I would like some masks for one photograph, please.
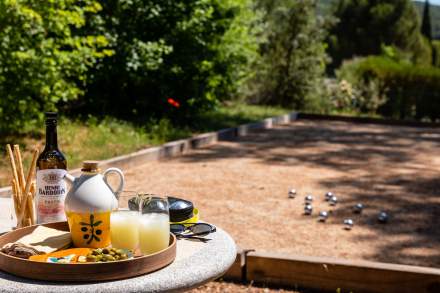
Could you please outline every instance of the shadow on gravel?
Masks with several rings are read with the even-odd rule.
[[[335,176],[330,179],[318,179],[320,184],[328,190],[337,190],[342,194],[346,191],[356,189],[356,193],[342,199],[332,218],[333,223],[340,223],[346,217],[354,217],[356,225],[366,225],[375,232],[375,239],[358,238],[359,241],[381,241],[381,237],[395,237],[392,244],[379,244],[380,249],[375,251],[368,259],[385,262],[414,263],[425,263],[428,258],[430,263],[440,264],[440,182],[440,174],[429,162],[436,159],[440,142],[440,129],[357,124],[340,122],[299,121],[293,124],[265,130],[256,131],[229,144],[219,144],[182,157],[180,160],[187,163],[232,158],[252,158],[269,165],[297,165],[324,168],[343,172],[341,176]],[[363,203],[366,207],[362,216],[355,218],[349,208],[358,202]],[[377,213],[382,210],[387,211],[391,217],[388,224],[377,223]],[[414,248],[423,248],[424,253],[414,252]]]
[[[348,180],[323,181],[322,184],[331,188],[337,185],[340,189],[345,187],[349,188],[355,185],[362,191],[353,194],[341,203],[342,210],[348,211],[356,203],[363,203],[365,207],[365,212],[355,219],[356,225],[366,225],[376,232],[374,238],[359,237],[359,241],[375,241],[379,243],[380,250],[376,251],[367,258],[383,262],[397,262],[404,264],[422,263],[433,263],[440,264],[440,254],[438,250],[440,243],[440,182],[438,176],[424,178],[420,177],[420,173],[415,172],[407,175],[376,176],[372,175],[360,177],[358,181]],[[377,221],[378,211],[386,211],[390,218],[388,224],[382,224]],[[346,212],[337,212],[333,215],[340,223],[345,217],[355,217]],[[394,237],[400,240],[390,243],[381,243],[381,237]],[[413,251],[418,248],[426,249],[426,255]]]

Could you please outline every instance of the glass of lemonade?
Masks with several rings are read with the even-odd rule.
[[[167,198],[154,195],[143,198],[140,205],[139,218],[139,247],[141,252],[146,255],[155,253],[168,247],[170,235],[169,212],[169,206]]]
[[[139,213],[135,211],[125,210],[118,210],[112,212],[110,216],[110,225],[111,239],[112,247],[123,249],[128,249],[134,251],[138,248],[139,244]]]

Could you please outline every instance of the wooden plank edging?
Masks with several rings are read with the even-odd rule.
[[[381,263],[357,260],[348,260],[318,257],[290,255],[271,253],[251,252],[246,255],[246,275],[241,279],[272,285],[293,287],[335,292],[338,288],[345,292],[397,292],[401,293],[410,292],[440,292],[440,269],[405,265]],[[237,268],[232,268],[231,279],[235,279]],[[230,279],[230,272],[226,272],[224,279]]]

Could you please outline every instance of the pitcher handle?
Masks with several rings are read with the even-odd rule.
[[[112,167],[113,168],[108,168],[103,174],[103,178],[105,182],[110,188],[113,192],[115,194],[116,198],[119,198],[119,193],[123,190],[125,183],[125,179],[123,173],[120,169]],[[118,188],[115,190],[113,190],[113,189],[107,181],[107,175],[111,173],[116,173],[119,177],[120,180]]]

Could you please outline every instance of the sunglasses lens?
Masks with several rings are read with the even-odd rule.
[[[176,224],[171,224],[170,227],[170,231],[173,233],[183,233],[185,231],[185,227],[184,225]]]
[[[191,232],[193,232],[195,234],[207,234],[211,232],[212,231],[212,227],[210,225],[206,224],[199,224],[192,226],[189,228]]]

